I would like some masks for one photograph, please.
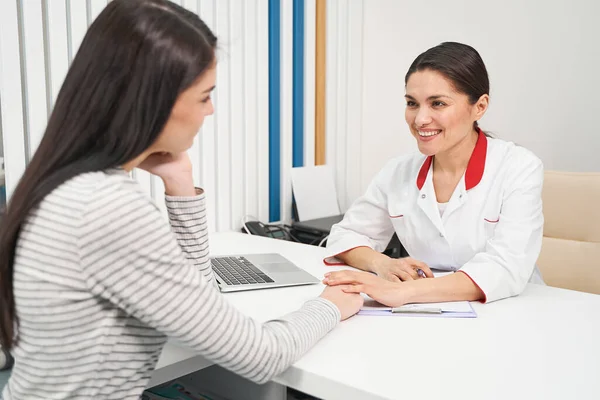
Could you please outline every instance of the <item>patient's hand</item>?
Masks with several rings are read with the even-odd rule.
[[[364,301],[363,297],[359,294],[344,291],[344,286],[327,286],[319,297],[321,297],[330,301],[336,305],[340,311],[341,315],[341,320],[344,320],[356,314],[362,306]]]
[[[398,307],[406,304],[407,300],[406,291],[402,289],[404,284],[398,281],[392,282],[368,272],[347,270],[326,273],[323,283],[331,286],[342,287],[344,292],[349,293],[364,293],[380,303],[392,307]]]
[[[192,172],[192,164],[186,151],[178,154],[162,153],[154,153],[144,160],[138,167],[145,170],[154,175],[160,177],[163,181],[167,194],[174,196],[192,196],[196,195],[196,191],[194,187]]]

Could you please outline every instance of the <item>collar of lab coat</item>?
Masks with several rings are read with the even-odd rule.
[[[469,190],[476,186],[481,180],[484,172],[487,150],[487,138],[483,132],[477,127],[478,137],[475,147],[468,163],[464,178],[465,184],[465,189]],[[418,174],[416,183],[419,190],[422,189],[433,161],[433,156],[428,156],[424,162]]]
[[[417,186],[419,190],[419,197],[417,202],[420,207],[443,236],[447,235],[444,228],[444,223],[453,212],[464,204],[467,199],[467,191],[476,186],[481,180],[484,172],[487,150],[487,138],[483,132],[478,129],[478,138],[473,152],[470,159],[465,173],[451,197],[443,217],[440,217],[433,185],[433,176],[431,166],[433,160],[432,156],[427,157],[421,168],[417,177]]]

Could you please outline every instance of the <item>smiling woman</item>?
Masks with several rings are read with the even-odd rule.
[[[352,284],[354,292],[361,291],[389,306],[399,306],[407,303],[464,300],[491,301],[520,294],[528,281],[542,282],[535,265],[541,246],[543,220],[541,198],[543,171],[542,162],[529,151],[512,143],[490,138],[479,128],[478,121],[486,112],[489,102],[489,80],[485,65],[478,52],[469,45],[447,42],[427,50],[415,59],[405,77],[406,121],[421,153],[402,156],[391,160],[375,178],[364,195],[356,201],[339,224],[333,227],[328,242],[329,255],[347,264],[378,275],[347,271],[330,273],[325,280],[329,285]],[[411,257],[400,259],[392,259],[380,253],[395,232]],[[432,269],[461,272],[433,279]]]

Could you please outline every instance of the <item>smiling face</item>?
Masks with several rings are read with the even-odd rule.
[[[470,137],[475,131],[474,122],[480,119],[487,109],[489,98],[487,94],[481,96],[474,105],[470,103],[468,95],[458,92],[447,78],[442,73],[428,69],[411,73],[406,85],[406,105],[405,118],[413,136],[416,138],[420,152],[428,156],[432,156],[452,149],[458,146]]]

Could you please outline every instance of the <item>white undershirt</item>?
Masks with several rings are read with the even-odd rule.
[[[443,216],[443,214],[447,207],[448,203],[449,202],[443,203],[439,203],[438,201],[438,207],[440,214],[440,216]]]

